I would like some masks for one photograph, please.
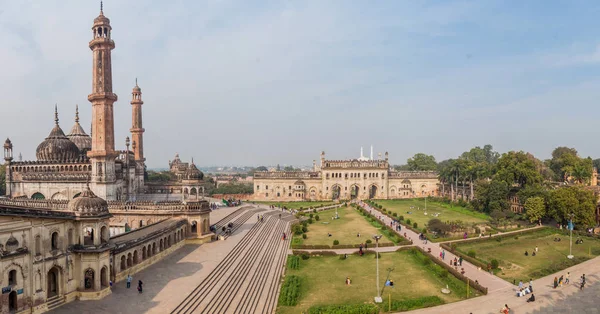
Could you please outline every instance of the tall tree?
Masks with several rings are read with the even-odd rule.
[[[437,164],[434,156],[421,153],[417,153],[411,158],[407,159],[407,164],[410,170],[415,171],[432,171],[436,170]]]
[[[531,223],[536,222],[543,218],[546,214],[546,208],[543,197],[535,196],[537,197],[532,197],[527,199],[524,204],[524,209],[525,207],[527,217]]]
[[[590,162],[584,161],[578,156],[578,152],[575,148],[561,147],[557,147],[552,153],[552,158],[550,162],[550,167],[554,172],[558,181],[568,181],[574,177],[575,173],[580,177],[578,178],[573,178],[577,181],[582,180],[581,176],[587,175],[588,170],[584,168],[589,167],[589,173],[588,177],[591,176],[592,167],[591,158]]]
[[[529,154],[522,151],[516,152],[512,151],[502,155],[498,160],[496,167],[496,172],[494,178],[505,182],[511,186],[522,188],[529,184],[542,184],[542,177],[536,165],[536,158]]]
[[[571,214],[575,214],[573,220],[577,226],[586,227],[595,225],[595,212],[597,200],[593,192],[580,186],[567,186],[551,191],[548,198],[548,214],[552,216],[555,220],[563,224],[568,222]]]

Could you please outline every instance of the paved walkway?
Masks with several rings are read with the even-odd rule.
[[[498,313],[504,304],[508,304],[513,314],[530,313],[600,313],[600,302],[598,298],[600,291],[600,256],[593,259],[566,269],[556,274],[550,275],[533,281],[533,288],[536,298],[536,302],[530,303],[526,302],[528,296],[524,297],[516,297],[515,287],[510,287],[494,291],[488,295],[430,308],[411,311],[412,314],[464,313],[482,314],[486,313]],[[565,275],[570,272],[571,284],[555,289],[551,286],[555,276]],[[579,279],[582,274],[586,275],[586,286],[583,291],[579,290]]]
[[[287,254],[293,254],[293,251],[314,252],[319,252],[323,251],[334,252],[339,255],[346,254],[351,254],[358,251],[360,248],[346,248],[342,249],[289,249]],[[405,245],[403,246],[393,246],[381,247],[377,248],[369,246],[367,250],[371,251],[384,252],[394,252],[400,248],[405,247],[410,247],[415,245]]]
[[[472,281],[476,281],[481,285],[488,288],[488,293],[509,287],[514,287],[513,285],[496,276],[492,275],[486,271],[480,269],[476,266],[471,264],[464,260],[463,259],[462,267],[465,271],[465,276],[469,277]],[[431,254],[438,259],[442,250],[439,244],[427,241],[427,244],[420,240],[418,234],[407,228],[403,227],[401,232],[396,232],[403,236],[406,234],[406,238],[413,241],[413,245],[417,245],[427,251],[431,248]],[[392,218],[382,213],[376,209],[361,201],[356,202],[372,215],[379,218],[379,217],[388,227],[393,220]],[[448,262],[459,257],[452,254],[452,253],[444,250],[445,253],[444,260]]]
[[[217,241],[201,245],[186,245],[160,261],[133,275],[134,283],[141,279],[144,283],[144,293],[140,295],[134,287],[127,290],[125,281],[121,281],[115,284],[112,289],[112,294],[99,301],[75,301],[55,309],[51,313],[160,313],[169,313],[213,270],[247,233],[255,223],[255,219],[250,219],[225,241]],[[226,207],[211,212],[211,221],[215,223],[240,207]]]

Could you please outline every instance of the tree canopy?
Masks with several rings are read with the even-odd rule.
[[[593,162],[591,158],[580,158],[576,149],[575,148],[561,147],[557,147],[552,153],[552,158],[549,163],[550,167],[554,173],[557,181],[561,181],[580,183],[580,184],[587,183],[592,174]]]
[[[524,204],[524,207],[526,211],[526,215],[530,222],[536,222],[545,217],[546,213],[546,206],[543,198],[538,196],[534,197],[531,197],[526,200]]]
[[[437,169],[437,164],[434,156],[430,155],[427,155],[423,153],[416,153],[413,157],[408,159],[407,163],[409,170],[416,171],[433,171]]]
[[[597,200],[593,192],[580,186],[569,186],[550,191],[548,199],[548,214],[557,221],[561,223],[567,223],[570,217],[570,214],[574,214],[573,220],[576,225],[587,227],[595,224],[595,212]]]

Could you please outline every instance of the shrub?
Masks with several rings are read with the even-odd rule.
[[[310,255],[306,253],[302,253],[301,256],[302,260],[308,260],[310,257]]]
[[[491,260],[491,265],[493,269],[497,269],[499,265],[499,264],[498,260],[494,259]]]
[[[445,269],[443,270],[439,273],[439,277],[442,278],[447,278],[449,274],[448,270]]]
[[[392,215],[393,217],[397,217],[397,213],[395,212],[393,212]]]
[[[292,229],[293,233],[297,235],[299,235],[306,231],[303,231],[304,228],[306,228],[300,225],[294,225]]]
[[[346,254],[340,254],[339,257],[340,260],[345,260],[347,258]]]
[[[427,232],[427,228],[424,228],[420,231],[424,234],[428,233]]]
[[[295,306],[298,300],[300,284],[300,277],[293,275],[289,275],[291,276],[287,276],[281,288],[279,299],[279,304],[286,306]]]
[[[333,243],[333,245],[339,245],[339,241],[338,240],[334,240]]]
[[[306,233],[308,230],[306,226],[302,226],[301,229],[302,233]]]
[[[406,224],[410,225],[411,224],[411,220],[409,219],[407,219],[406,222]]]
[[[415,221],[413,224],[413,228],[416,228],[414,229],[418,228],[418,225]]]
[[[313,218],[313,214],[311,212],[309,215],[310,218]]]
[[[308,221],[309,224],[312,224],[313,223],[313,219],[311,218],[309,218]]]
[[[398,301],[394,300],[391,303],[391,311],[407,311],[415,309],[422,308],[430,307],[444,304],[445,303],[440,297],[436,296],[424,296],[426,297],[413,298],[405,300]]]
[[[403,221],[404,220],[404,216],[402,215],[400,215],[398,219],[400,220],[398,221]]]
[[[365,242],[368,244],[371,244],[372,242],[372,240],[371,239],[367,239]]]
[[[467,254],[469,257],[475,258],[476,256],[476,252],[473,250],[469,250]]]
[[[304,233],[303,232],[302,237],[303,239],[307,239],[307,235]]]
[[[319,215],[316,215],[315,218],[316,221],[319,221],[320,219]]]

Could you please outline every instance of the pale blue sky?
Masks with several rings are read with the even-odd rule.
[[[113,53],[113,83],[120,100],[115,105],[116,139],[121,150],[131,124],[130,92],[137,76],[143,92],[146,158],[149,167],[164,167],[177,151],[187,161],[193,156],[198,165],[311,164],[323,149],[331,159],[358,157],[360,146],[374,145],[376,152],[389,151],[391,162],[400,164],[417,152],[432,154],[439,160],[453,157],[476,145],[492,144],[498,151],[525,150],[547,159],[555,146],[575,146],[583,156],[600,157],[600,147],[596,144],[600,98],[600,2],[596,1],[161,1],[107,1],[103,2],[105,15],[110,18],[116,47]],[[91,37],[92,20],[99,14],[99,1],[0,1],[0,94],[0,136],[12,138],[16,154],[22,152],[25,159],[34,159],[36,146],[52,129],[54,104],[58,102],[61,124],[66,133],[72,127],[75,103],[80,105],[82,125],[90,129],[91,53],[87,45]]]

